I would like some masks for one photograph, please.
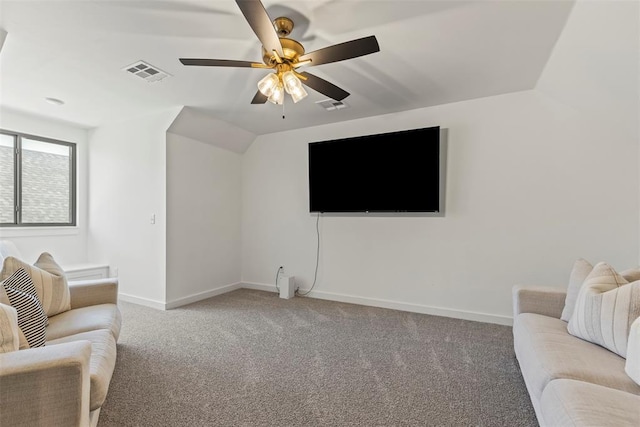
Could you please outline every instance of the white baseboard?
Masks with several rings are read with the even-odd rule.
[[[454,318],[511,326],[513,321],[511,316],[507,316],[430,306],[382,299],[364,297],[321,291],[312,291],[306,297],[389,309]],[[162,310],[171,309],[243,288],[277,293],[276,285],[253,282],[238,282],[229,285],[184,297],[165,303],[153,300],[120,293],[118,298],[125,301]],[[303,294],[309,290],[299,289]]]
[[[168,310],[199,301],[239,289],[242,287],[240,282],[232,284],[195,294],[190,295],[167,302],[163,302],[121,293],[117,294],[120,300],[157,309],[162,310]]]
[[[165,308],[165,303],[163,302],[141,297],[130,295],[123,293],[118,293],[118,299],[124,301],[144,306],[150,307],[155,309],[164,310]]]
[[[275,285],[258,283],[254,282],[241,282],[241,288],[248,289],[264,291],[278,293],[277,289]]]
[[[241,284],[239,281],[235,283],[218,288],[206,291],[180,298],[170,301],[165,304],[165,309],[171,309],[175,308],[219,295],[236,290],[241,288]]]
[[[373,298],[355,296],[329,292],[317,291],[312,291],[306,297],[376,307],[447,317],[489,323],[511,326],[513,322],[512,317],[492,314],[452,309],[409,303]],[[248,289],[276,292],[276,288],[274,285],[251,282],[242,282],[240,287]],[[300,289],[300,292],[305,293],[309,290]]]

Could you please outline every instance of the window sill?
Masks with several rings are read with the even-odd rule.
[[[52,226],[44,227],[10,227],[0,228],[0,238],[9,237],[21,237],[44,236],[78,235],[81,229],[77,226]]]

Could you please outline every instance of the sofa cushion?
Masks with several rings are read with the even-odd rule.
[[[47,316],[52,316],[70,309],[70,295],[67,280],[61,267],[56,263],[51,255],[45,252],[41,254],[35,264],[31,265],[14,257],[10,256],[4,259],[2,271],[0,271],[0,280],[3,280],[21,268],[25,269],[31,278],[35,286],[37,293],[39,299]]]
[[[16,309],[12,306],[0,303],[0,353],[6,353],[19,350],[19,335],[18,318]]]
[[[115,304],[101,304],[97,305],[79,308],[68,311],[49,318],[49,325],[46,331],[48,341],[79,333],[101,329],[106,329],[110,331],[116,340],[118,339],[121,325],[121,315],[119,310]]]
[[[539,399],[545,386],[554,379],[576,379],[640,395],[640,386],[633,381],[624,372],[625,360],[616,354],[604,348],[570,335],[567,331],[567,324],[562,320],[531,313],[523,313],[515,317],[513,326],[514,338],[514,347],[523,375],[531,393],[535,393],[535,398]]]
[[[110,330],[102,329],[72,335],[57,339],[47,341],[47,345],[51,345],[83,340],[87,340],[91,342],[90,372],[90,410],[94,410],[101,407],[104,402],[107,395],[109,384],[114,370],[116,359],[116,341]]]
[[[552,381],[545,387],[541,399],[541,411],[543,418],[542,425],[557,426],[590,426],[635,427],[640,426],[640,396],[602,386],[574,380],[561,379]]]
[[[602,346],[626,358],[627,340],[631,323],[640,316],[640,281],[630,283],[606,263],[598,263],[586,279],[579,293],[575,308],[568,326],[568,333]]]
[[[20,268],[0,283],[4,289],[11,305],[17,310],[18,320],[18,326],[23,333],[30,347],[40,347],[45,345],[47,318],[44,312],[37,295],[37,292],[31,279],[25,270]]]

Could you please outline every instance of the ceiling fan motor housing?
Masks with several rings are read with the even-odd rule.
[[[305,53],[304,46],[295,40],[287,38],[281,37],[279,40],[282,46],[283,53],[283,57],[282,59],[293,64],[297,62],[299,57]],[[269,66],[274,66],[277,62],[273,52],[267,52],[263,46],[262,50],[264,63]]]

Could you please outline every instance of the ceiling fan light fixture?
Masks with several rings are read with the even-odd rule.
[[[285,91],[283,86],[282,83],[278,83],[273,89],[271,94],[268,98],[268,102],[269,101],[277,105],[279,105],[283,104],[284,98],[284,93]]]
[[[282,74],[282,79],[286,92],[290,94],[298,88],[302,86],[300,81],[295,75],[292,71],[287,71]]]
[[[282,78],[286,92],[290,94],[295,104],[296,103],[304,98],[308,95],[303,87],[301,82],[299,78],[292,71],[288,71],[282,74]]]
[[[267,97],[271,97],[274,91],[280,83],[278,76],[274,73],[270,73],[258,82],[258,88],[261,93]]]
[[[296,103],[304,98],[309,95],[308,94],[305,89],[301,86],[301,87],[296,89],[296,90],[290,92],[290,94],[295,104]]]
[[[235,0],[242,14],[262,45],[263,63],[238,60],[191,58],[178,58],[182,64],[188,66],[203,66],[270,69],[274,72],[262,78],[258,83],[258,89],[250,104],[264,104],[267,100],[275,104],[283,104],[286,90],[296,103],[308,96],[302,84],[338,102],[350,95],[348,92],[321,78],[306,72],[298,73],[294,70],[303,65],[315,66],[352,59],[381,51],[375,35],[336,44],[307,53],[301,43],[289,37],[294,26],[293,21],[289,18],[281,16],[272,21],[263,5],[261,0]]]

